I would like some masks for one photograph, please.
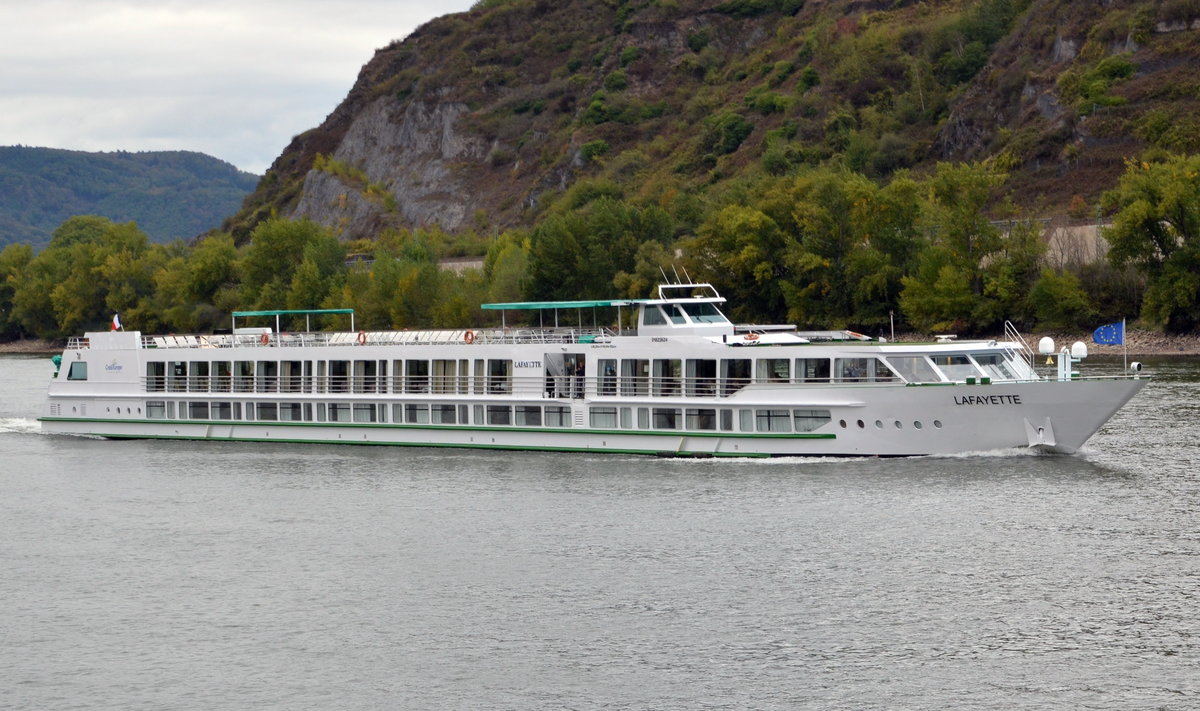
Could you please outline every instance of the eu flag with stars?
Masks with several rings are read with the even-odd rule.
[[[1124,341],[1124,322],[1116,322],[1099,327],[1094,332],[1093,339],[1096,344],[1113,345],[1122,345]]]

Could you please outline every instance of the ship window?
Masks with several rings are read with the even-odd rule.
[[[921,421],[914,421],[913,424],[914,428],[919,430],[923,428],[923,425]]]
[[[201,420],[208,419],[209,415],[208,402],[190,402],[188,405],[188,418]]]
[[[933,363],[949,380],[954,381],[964,380],[968,377],[978,377],[980,373],[965,355],[948,355],[944,356],[930,356]]]
[[[722,359],[720,365],[720,376],[722,384],[721,390],[722,396],[728,396],[742,388],[750,382],[751,374],[751,361],[747,359]]]
[[[208,375],[209,377],[209,363],[205,361],[194,361],[189,364],[189,391],[194,392],[207,392],[209,388]]]
[[[642,314],[643,325],[664,325],[668,322],[656,305],[644,305]]]
[[[349,403],[331,403],[328,408],[329,418],[330,422],[349,422],[351,419],[351,411]]]
[[[163,419],[166,417],[165,410],[165,401],[146,401],[146,416],[150,419]]]
[[[757,377],[759,382],[776,382],[774,383],[787,382],[790,380],[790,359],[782,358],[776,359],[758,359],[757,364]]]
[[[895,369],[906,382],[913,383],[941,382],[936,371],[923,356],[917,356],[890,356],[885,359],[891,367]]]
[[[280,403],[278,409],[278,418],[282,421],[303,421],[303,409],[300,403]]]
[[[328,362],[328,392],[347,392],[349,388],[349,382],[350,368],[349,361],[339,360]]]
[[[234,364],[234,389],[238,392],[251,392],[253,389],[253,382],[254,364],[250,361],[236,361]]]
[[[637,408],[637,417],[638,429],[644,430],[649,428],[650,424],[649,408],[643,408]]]
[[[484,409],[483,405],[474,405],[474,424],[484,424]],[[483,361],[477,361],[478,364]]]
[[[727,319],[721,313],[712,303],[691,303],[683,304],[684,309],[694,322],[701,323],[728,323]]]
[[[392,421],[395,423],[404,423],[403,410],[403,404],[392,404]],[[321,413],[318,409],[318,417],[321,418]]]
[[[939,420],[934,420],[933,423],[934,427],[940,430],[943,426],[942,422]]]
[[[68,380],[79,380],[86,381],[88,378],[88,372],[87,363],[82,361],[71,362],[71,366],[68,373]]]
[[[487,390],[489,394],[506,393],[511,392],[511,384],[512,360],[488,359],[488,383]]]
[[[507,405],[486,405],[487,415],[487,424],[492,425],[510,425],[512,422],[512,408]]]
[[[187,366],[186,362],[176,362],[168,362],[168,380],[167,387],[169,391],[176,392],[186,391],[186,384]]]
[[[720,412],[720,428],[724,431],[732,431],[733,427],[733,411],[729,409],[722,409]]]
[[[481,359],[474,360],[473,392],[476,394],[483,394],[485,382],[485,361]],[[477,423],[481,421],[481,417],[477,414],[476,419]]]
[[[278,380],[279,366],[277,362],[273,361],[258,361],[257,366],[257,373],[256,390],[259,392],[276,392],[278,389]]]
[[[553,427],[570,427],[570,409],[565,406],[546,406],[544,410],[546,426]]]
[[[521,426],[541,426],[542,420],[540,406],[524,406],[515,406],[515,417],[514,424]]]
[[[632,429],[633,424],[632,413],[632,408],[624,407],[620,409],[620,427],[624,429]]]
[[[598,394],[602,396],[612,396],[617,394],[617,372],[616,368],[617,362],[615,359],[600,359],[598,362],[599,385]]]
[[[663,306],[671,321],[675,324],[685,324],[688,320],[679,304],[668,304]]]
[[[280,392],[300,392],[302,388],[303,374],[303,363],[300,361],[280,361]]]
[[[617,425],[617,408],[613,407],[592,407],[590,410],[590,426],[594,428],[615,428]]]
[[[752,410],[746,409],[741,409],[739,412],[739,430],[746,432],[754,432],[754,414]]]
[[[762,432],[791,432],[791,414],[788,410],[780,409],[760,409],[755,411],[756,417],[757,431]]]
[[[365,423],[376,421],[376,411],[374,403],[355,403],[353,409],[354,422]]]
[[[682,361],[678,359],[655,359],[653,362],[654,390],[653,394],[657,396],[673,396],[680,394],[680,383],[682,372]]]
[[[680,410],[676,408],[652,408],[653,429],[678,429],[680,422]]]
[[[1002,356],[998,354],[975,354],[973,358],[983,371],[989,375],[993,380],[1013,380],[1017,377],[1008,366]]]
[[[404,422],[411,424],[429,424],[429,406],[424,404],[405,404]]]
[[[257,403],[256,408],[256,419],[260,421],[273,421],[278,420],[278,407],[276,403]]]
[[[212,419],[221,420],[228,420],[232,419],[232,404],[228,402],[213,402],[210,406],[210,414]]]
[[[358,360],[353,362],[353,391],[360,393],[372,393],[377,391],[377,362],[373,360]]]
[[[435,404],[430,407],[431,422],[437,424],[456,424],[456,406],[448,404]]]
[[[219,392],[229,392],[231,389],[231,363],[228,361],[218,361],[213,363],[214,369],[214,376],[212,379],[212,390]]]
[[[825,382],[829,381],[831,372],[829,359],[808,358],[799,358],[795,360],[795,379],[800,382]]]
[[[716,393],[717,373],[717,360],[706,360],[688,359],[686,363],[686,395],[691,396],[697,396],[702,397],[711,396]]]
[[[851,382],[869,382],[872,378],[874,360],[869,358],[838,358],[835,364],[835,369],[838,381]]]
[[[622,359],[621,364],[621,394],[627,396],[646,395],[648,391],[649,373],[649,360],[639,359]]]
[[[165,390],[165,363],[161,362],[146,362],[146,392],[160,392]]]
[[[469,422],[468,413],[468,406],[464,404],[458,406],[458,422],[462,424],[466,424]]]
[[[424,393],[429,391],[429,362],[424,360],[407,360],[405,363],[405,392],[412,393]]]
[[[434,393],[451,393],[456,392],[456,387],[458,360],[432,360],[433,390]]]
[[[392,360],[392,375],[391,392],[400,393],[404,391],[403,384],[404,380],[403,375],[403,360]]]
[[[689,430],[716,430],[716,410],[705,408],[688,408],[685,413],[685,428]]]
[[[829,410],[802,409],[793,409],[795,431],[800,432],[812,432],[823,426],[831,421],[831,414]]]

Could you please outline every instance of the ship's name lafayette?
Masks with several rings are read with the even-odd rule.
[[[956,405],[989,405],[1022,404],[1020,395],[1012,394],[1005,395],[974,395],[954,396],[954,401]]]

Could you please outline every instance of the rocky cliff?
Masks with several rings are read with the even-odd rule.
[[[1013,198],[1030,209],[1091,211],[1099,193],[1113,183],[1126,158],[1148,150],[1200,150],[1200,126],[1194,117],[1200,98],[1200,28],[1191,2],[988,0],[981,2],[867,2],[852,0],[680,0],[661,2],[617,0],[485,0],[470,12],[438,18],[371,58],[348,95],[321,126],[295,138],[227,227],[241,237],[270,212],[314,219],[348,239],[376,235],[382,230],[436,225],[449,232],[528,226],[583,179],[596,179],[608,190],[671,207],[682,194],[710,199],[754,172],[784,173],[831,160],[884,181],[896,170],[922,169],[939,160],[1000,160],[1014,172]]]

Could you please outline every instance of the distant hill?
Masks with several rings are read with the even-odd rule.
[[[94,153],[47,148],[12,146],[0,148],[0,247],[13,242],[28,243],[39,249],[47,244],[53,231],[70,216],[85,214],[101,215],[117,222],[134,221],[154,242],[168,242],[177,238],[190,238],[220,226],[222,220],[239,209],[245,196],[256,187],[258,176],[238,170],[235,166],[207,155],[186,151]]]

